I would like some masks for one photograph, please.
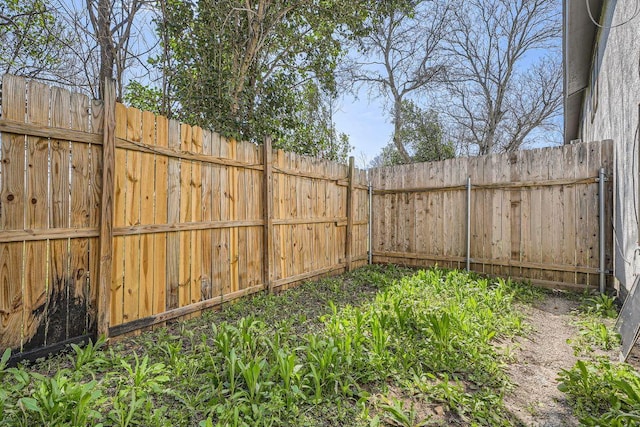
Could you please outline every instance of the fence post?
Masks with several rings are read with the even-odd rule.
[[[471,178],[472,177],[468,176],[466,189],[467,193],[467,199],[466,230],[466,270],[470,272],[471,250],[471,193],[472,187]]]
[[[272,287],[271,266],[273,259],[272,255],[273,251],[272,244],[273,222],[273,184],[272,161],[272,144],[271,137],[266,137],[263,146],[263,160],[264,164],[263,179],[263,206],[264,224],[263,265],[264,285],[268,292],[272,292]]]
[[[112,275],[113,247],[113,207],[114,185],[115,153],[115,86],[113,80],[105,79],[105,89],[103,98],[104,106],[103,161],[101,206],[100,226],[99,281],[98,287],[97,328],[97,336],[109,336],[109,314],[110,294]]]
[[[346,256],[346,270],[351,272],[352,266],[352,246],[353,224],[353,191],[354,185],[355,165],[354,167],[355,160],[352,155],[349,159],[348,183],[347,192],[347,204],[346,209],[347,218],[345,250]]]
[[[605,217],[605,193],[606,171],[604,167],[601,167],[599,171],[598,185],[599,209],[599,290],[601,294],[604,294],[606,290],[606,262],[605,258],[606,254],[605,239],[605,228],[606,224]]]
[[[368,185],[368,264],[371,265],[373,257],[373,244],[372,240],[373,236],[373,204],[373,186],[371,180],[371,170],[367,171]]]

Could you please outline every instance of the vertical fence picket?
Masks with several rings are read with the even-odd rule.
[[[48,292],[47,278],[48,274],[46,258],[48,242],[44,241],[25,242],[24,258],[24,316],[23,320],[24,350],[44,345],[45,338],[43,317],[47,309],[46,305]],[[25,211],[25,227],[29,229],[44,230],[48,229],[48,177],[49,143],[48,138],[27,137],[26,144],[26,188]],[[28,95],[27,106],[27,122],[38,125],[48,125],[49,121],[50,87],[42,84],[32,81],[27,86]]]
[[[153,314],[163,313],[167,308],[168,262],[167,249],[167,232],[154,234],[154,254],[153,265],[154,275],[153,298],[154,301],[152,309]],[[163,225],[168,223],[168,168],[169,160],[167,156],[157,155],[155,161],[154,198],[155,196],[154,224]],[[168,119],[162,116],[156,116],[156,131],[155,146],[158,148],[167,148],[169,135],[169,123]]]
[[[138,318],[143,318],[153,314],[154,285],[156,281],[156,273],[160,276],[164,269],[157,271],[154,267],[155,252],[154,237],[151,233],[140,236],[139,296],[138,301]],[[155,156],[150,153],[142,153],[140,161],[140,225],[150,225],[154,223],[155,200],[155,187],[154,182],[156,178],[155,169]],[[147,145],[154,146],[156,139],[156,125],[154,113],[142,112],[141,142]]]
[[[45,345],[52,344],[67,339],[66,322],[66,315],[68,303],[68,275],[70,259],[68,250],[69,246],[69,238],[50,240],[49,261],[49,279],[48,306],[45,321],[46,326],[45,337]],[[49,227],[54,228],[68,228],[70,224],[70,207],[71,203],[70,186],[70,142],[53,138],[50,142],[50,194]],[[51,110],[50,125],[59,128],[68,128],[70,124],[71,96],[69,92],[59,88],[52,88]]]

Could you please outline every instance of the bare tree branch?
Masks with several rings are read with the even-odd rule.
[[[415,9],[411,11],[392,7],[383,8],[379,15],[372,18],[373,32],[358,42],[363,58],[355,60],[351,67],[351,79],[356,85],[363,84],[376,89],[379,93],[389,97],[393,105],[391,113],[394,125],[393,141],[403,161],[409,161],[410,156],[400,136],[403,120],[403,100],[437,82],[447,68],[441,54],[444,38],[448,31],[448,17],[451,11],[449,1],[445,0],[415,1]]]
[[[477,145],[479,155],[498,151],[512,151],[521,147],[537,128],[548,126],[560,107],[561,91],[560,85],[559,62],[551,59],[547,52],[556,50],[557,59],[560,34],[559,11],[555,0],[468,0],[454,14],[454,30],[448,38],[447,52],[455,59],[455,64],[448,74],[450,90],[454,100],[454,109],[450,113],[453,120],[466,136],[468,144]],[[545,63],[549,72],[541,73],[537,64]],[[525,70],[527,66],[539,71],[528,75]],[[525,84],[526,79],[537,84]]]

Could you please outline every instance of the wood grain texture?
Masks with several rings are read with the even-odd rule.
[[[98,172],[102,168],[101,181],[93,181],[101,183],[101,200],[99,224],[100,228],[99,255],[99,279],[97,291],[98,295],[97,318],[97,334],[103,336],[108,336],[109,324],[111,319],[109,310],[112,306],[112,301],[114,261],[114,241],[112,232],[115,209],[115,133],[115,88],[113,82],[106,82],[104,104],[102,110],[103,118],[101,126],[99,114],[94,116],[96,127],[103,132],[103,138],[102,157],[99,162],[94,162],[94,172]]]
[[[45,333],[37,333],[38,329],[45,328],[44,319],[47,310],[48,294],[48,287],[47,255],[48,243],[44,241],[25,242],[25,247],[23,323],[23,351],[43,346],[45,341]],[[26,140],[26,188],[25,211],[25,227],[29,229],[37,228],[48,229],[48,211],[49,207],[48,192],[48,176],[49,142],[48,138],[42,138],[29,136]],[[45,85],[31,81],[28,85],[27,122],[40,125],[49,125],[50,88]]]
[[[202,255],[202,231],[196,230],[190,232],[191,242],[191,255],[190,294],[189,305],[201,301],[202,291],[203,264]],[[203,199],[202,194],[202,165],[195,161],[192,165],[192,174],[190,183],[191,191],[191,221],[197,222],[202,220]],[[203,132],[201,128],[193,126],[191,136],[191,144],[190,151],[201,155],[203,151]]]
[[[67,317],[70,254],[68,250],[70,243],[69,239],[50,241],[49,255],[48,304],[44,321],[47,326],[45,332],[45,345],[67,340]],[[68,140],[51,139],[49,143],[50,147],[50,194],[49,225],[50,229],[65,229],[70,227],[71,196],[70,191],[70,172],[71,144]],[[51,125],[60,128],[70,128],[71,95],[68,91],[58,88],[51,88],[51,112],[50,121]]]
[[[125,237],[115,237],[113,240],[113,261],[110,306],[110,326],[118,325],[123,323],[124,296],[125,292],[124,284],[125,242]],[[122,227],[126,225],[125,217],[126,212],[125,203],[126,188],[125,187],[126,177],[124,171],[126,166],[127,154],[125,150],[115,148],[114,192],[113,199],[113,227]],[[125,106],[119,103],[115,104],[115,124],[114,133],[115,137],[126,137],[127,133],[127,111]]]
[[[22,341],[24,293],[23,266],[24,242],[0,244],[0,341],[5,348],[21,349]],[[0,182],[0,230],[15,230],[24,228],[24,202],[25,194],[24,181],[25,159],[25,135],[14,135],[2,134],[2,144],[0,148],[2,180]],[[10,119],[23,122],[26,103],[26,84],[24,79],[5,75],[3,79],[2,113]]]
[[[264,170],[263,181],[263,215],[265,223],[264,227],[263,266],[263,282],[269,292],[272,292],[272,265],[274,264],[273,249],[273,217],[274,193],[272,149],[271,138],[269,137],[264,140],[263,149]]]
[[[167,234],[167,245],[166,254],[167,258],[166,277],[166,310],[179,308],[180,268],[180,233],[176,232],[172,232]],[[170,223],[180,223],[181,189],[180,181],[181,171],[181,164],[179,160],[175,158],[168,158],[167,183],[165,197],[167,200],[167,221]],[[168,136],[167,147],[179,150],[181,146],[180,123],[174,120],[170,120],[168,126]]]
[[[68,322],[68,339],[73,338],[87,334],[87,318],[90,303],[89,280],[90,261],[89,254],[89,239],[84,238],[70,239],[69,277]],[[90,145],[71,142],[71,196],[70,227],[90,227],[91,198],[90,151]],[[74,93],[71,96],[71,119],[70,128],[82,132],[90,132],[90,101],[85,95]]]
[[[213,273],[213,265],[212,230],[204,230],[201,235],[202,272],[201,285],[201,296],[202,300],[207,300],[213,297],[212,279]],[[212,222],[213,190],[213,167],[210,165],[202,165],[202,222]],[[207,155],[212,155],[213,133],[206,131],[203,134],[202,152]]]
[[[154,235],[140,235],[140,242],[139,293],[138,304],[138,318],[143,318],[153,314],[155,276],[156,272],[161,275],[163,269],[159,271],[155,270],[154,265],[155,254]],[[155,224],[155,155],[142,152],[140,163],[140,224]],[[141,141],[149,145],[156,145],[156,125],[154,113],[142,112]]]
[[[374,187],[374,262],[395,262],[426,266],[436,264],[448,267],[460,267],[464,260],[466,198],[464,187],[466,175],[472,179],[471,254],[473,271],[495,276],[512,276],[549,284],[563,283],[565,287],[583,288],[596,286],[598,235],[597,188],[596,178],[601,164],[611,171],[611,151],[605,143],[596,142],[585,144],[471,158],[452,159],[441,162],[373,169],[370,173]]]
[[[101,254],[101,246],[100,237],[89,238],[89,270],[88,274],[89,290],[89,297],[86,323],[87,331],[98,332],[99,311],[106,312],[108,308],[108,302],[104,304],[100,301],[100,286],[101,276],[100,272]],[[89,207],[89,221],[90,227],[100,229],[101,225],[103,176],[103,149],[102,144],[91,144],[89,148],[90,163],[89,170],[90,182]],[[105,132],[104,113],[104,101],[92,100],[90,104],[91,113],[90,122],[91,132],[99,136],[103,136]],[[107,280],[111,281],[111,267],[108,267]],[[112,198],[106,202],[114,203]],[[111,205],[111,221],[113,213]]]
[[[280,291],[312,277],[335,273],[365,263],[368,216],[366,174],[352,167],[227,139],[213,133],[119,104],[111,96],[103,101],[91,101],[84,96],[33,82],[28,87],[23,79],[7,77],[3,83],[3,115],[0,119],[0,175],[0,280],[4,285],[0,293],[0,345],[23,349],[25,343],[35,347],[59,343],[79,334],[132,332],[181,316],[191,316],[205,308],[264,289],[276,282]]]
[[[191,300],[191,231],[179,232],[179,251],[177,255],[179,260],[178,279],[178,298],[179,308],[190,304]],[[190,222],[192,217],[192,205],[193,201],[191,192],[192,186],[192,164],[188,160],[181,163],[179,179],[180,196],[179,213],[179,220],[181,223]],[[192,144],[192,127],[183,123],[180,127],[180,147],[181,151],[190,151]]]
[[[167,249],[167,233],[154,234],[154,250],[153,267],[154,273],[152,314],[157,314],[166,310],[167,304],[167,286],[168,282],[167,277],[168,266]],[[169,160],[166,156],[158,155],[155,158],[155,189],[154,224],[163,224],[167,222],[168,218],[168,168]],[[156,132],[155,145],[159,147],[167,147],[169,135],[169,123],[168,119],[162,116],[156,116]]]
[[[128,322],[139,318],[140,278],[140,263],[141,259],[140,244],[141,237],[137,235],[124,237],[124,297],[123,322]],[[141,153],[133,151],[126,151],[126,165],[124,170],[125,178],[125,224],[129,226],[140,224],[140,208],[142,175],[141,164]],[[126,132],[128,140],[141,141],[142,136],[141,111],[134,108],[127,108],[126,114],[127,118]]]

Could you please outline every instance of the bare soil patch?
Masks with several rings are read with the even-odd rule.
[[[570,313],[578,307],[579,302],[568,299],[564,294],[554,293],[541,302],[532,307],[522,307],[527,312],[528,322],[533,326],[533,331],[525,337],[519,339],[519,347],[515,353],[516,361],[510,364],[507,370],[515,388],[505,396],[505,405],[522,426],[579,426],[578,420],[574,418],[564,396],[557,388],[557,375],[560,370],[570,368],[578,361],[567,341],[578,333],[578,329],[571,324],[572,317]]]

